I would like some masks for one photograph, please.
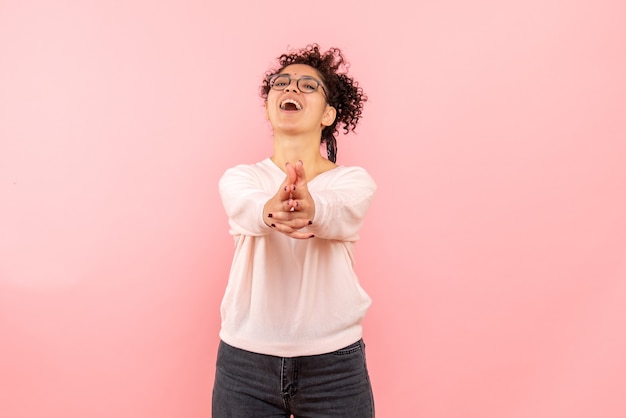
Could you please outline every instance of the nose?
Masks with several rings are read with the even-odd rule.
[[[292,91],[293,92],[299,92],[299,91],[297,87],[297,80],[290,79],[289,84],[285,89],[286,92]]]

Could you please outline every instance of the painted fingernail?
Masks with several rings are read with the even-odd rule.
[[[270,212],[268,215],[269,218],[272,218],[273,216],[272,212],[271,214]]]
[[[314,238],[315,236],[316,235],[312,234],[308,237],[310,238]]]
[[[308,223],[308,225],[312,225],[314,223],[310,220]]]
[[[275,225],[273,222],[270,226],[274,228],[275,226]]]

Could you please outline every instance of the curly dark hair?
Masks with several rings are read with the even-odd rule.
[[[310,44],[304,48],[283,54],[278,59],[279,67],[267,72],[260,89],[261,97],[266,101],[271,88],[269,79],[271,75],[278,73],[288,66],[294,64],[303,64],[308,65],[316,69],[328,90],[327,102],[336,109],[337,115],[332,125],[323,128],[320,142],[326,144],[328,158],[331,162],[336,162],[337,151],[336,136],[339,122],[343,125],[344,133],[354,131],[362,113],[364,103],[368,99],[363,90],[355,80],[346,74],[349,65],[339,48],[334,47],[325,52],[320,52],[319,44]]]

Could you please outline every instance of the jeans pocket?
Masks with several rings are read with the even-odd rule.
[[[363,347],[363,343],[362,340],[360,340],[348,346],[338,350],[335,351],[331,354],[339,356],[344,355],[348,355],[357,352],[362,351]]]

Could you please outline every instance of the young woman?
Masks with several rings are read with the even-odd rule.
[[[218,184],[235,244],[235,251],[228,283],[221,307],[222,323],[213,396],[213,417],[355,417],[374,417],[374,404],[365,358],[361,323],[371,301],[360,285],[354,271],[353,248],[376,188],[374,181],[363,168],[336,165],[336,135],[340,123],[346,133],[355,129],[367,97],[356,82],[344,72],[346,63],[340,50],[335,47],[323,52],[315,45],[279,56],[277,69],[269,72],[261,87],[267,117],[273,129],[273,152],[271,157],[252,165],[240,165],[226,171]],[[321,144],[325,144],[328,158],[320,154]]]

